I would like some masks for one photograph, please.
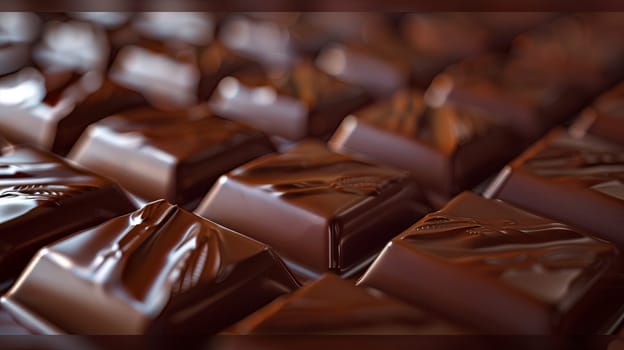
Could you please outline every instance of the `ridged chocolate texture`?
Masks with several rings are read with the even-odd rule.
[[[624,84],[621,83],[606,93],[601,96],[590,106],[583,111],[578,119],[570,129],[572,133],[581,135],[588,133],[605,139],[609,141],[624,145]]]
[[[66,154],[89,124],[121,110],[146,103],[143,97],[108,80],[104,80],[99,73],[92,72],[81,75],[68,71],[53,73],[41,73],[33,68],[26,68],[18,72],[0,79],[0,131],[16,143],[32,144],[62,155]]]
[[[334,130],[346,115],[368,102],[368,96],[362,89],[341,82],[319,71],[309,62],[304,62],[286,70],[276,70],[266,73],[256,70],[249,70],[226,77],[219,84],[210,101],[213,110],[220,116],[249,124],[272,135],[279,136],[294,142],[308,136],[325,137]]]
[[[289,295],[282,297],[228,329],[225,333],[232,334],[378,334],[419,334],[424,335],[447,334],[464,334],[468,331],[457,325],[447,322],[424,311],[387,296],[373,289],[355,286],[354,281],[344,280],[332,274],[325,274],[320,279],[309,284]]]
[[[353,273],[392,237],[429,211],[429,205],[423,198],[422,190],[407,173],[389,168],[379,167],[331,152],[321,143],[314,141],[306,141],[281,154],[269,155],[251,162],[230,172],[222,177],[204,199],[197,210],[200,215],[270,245],[295,269],[305,275],[314,275],[329,271],[345,274]],[[242,210],[246,213],[242,216],[238,214]]]
[[[149,204],[133,213],[113,219],[103,224],[72,236],[40,250],[18,282],[2,300],[3,305],[19,321],[43,333],[106,334],[138,334],[157,333],[210,334],[236,321],[280,295],[297,288],[296,282],[280,261],[268,247],[160,200]]]
[[[455,198],[440,211],[428,215],[390,242],[358,284],[373,287],[417,305],[424,305],[453,319],[465,322],[484,332],[531,334],[564,333],[596,334],[610,331],[622,312],[624,304],[619,297],[613,298],[614,291],[621,290],[624,282],[621,277],[622,261],[619,252],[613,245],[590,237],[569,226],[531,214],[499,201],[483,198],[467,192]]]
[[[410,171],[423,186],[447,197],[477,184],[504,164],[514,152],[514,136],[504,128],[493,123],[486,115],[465,108],[446,105],[436,108],[429,108],[424,104],[422,92],[405,90],[395,94],[392,98],[361,110],[347,117],[329,141],[330,146],[336,151],[362,157],[371,161],[396,167]]]
[[[487,195],[501,199],[530,211],[541,214],[584,229],[602,238],[624,247],[624,240],[620,228],[624,223],[624,147],[606,142],[589,135],[580,138],[572,136],[564,129],[555,129],[505,168],[487,191]]]
[[[469,59],[448,68],[434,79],[426,92],[427,103],[436,106],[448,102],[469,107],[474,107],[484,110],[498,122],[509,126],[520,136],[530,140],[536,138],[548,129],[577,111],[588,103],[595,91],[595,87],[590,88],[586,85],[579,85],[568,79],[573,73],[559,75],[551,72],[550,66],[541,65],[534,61],[506,58],[496,55],[485,55]]]
[[[26,147],[16,146],[5,151],[0,158],[0,268],[0,288],[7,288],[12,281],[21,271],[36,251],[45,245],[72,233],[98,224],[116,216],[124,214],[135,209],[119,187],[110,181],[95,175],[73,167],[60,158],[46,152]]]
[[[273,147],[269,139],[261,132],[228,120],[215,117],[202,105],[191,109],[168,111],[161,111],[149,108],[132,110],[106,118],[90,126],[70,154],[71,159],[95,172],[116,180],[125,188],[142,199],[149,201],[164,198],[171,202],[183,205],[194,205],[207,192],[218,177],[226,172],[255,158],[273,151]]]

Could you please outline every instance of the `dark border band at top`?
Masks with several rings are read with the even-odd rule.
[[[376,11],[393,12],[416,11],[483,11],[487,12],[504,11],[516,12],[525,11],[544,11],[565,12],[588,11],[624,11],[624,1],[616,0],[600,0],[586,1],[564,0],[412,0],[132,0],[110,0],[106,1],[98,0],[0,0],[0,11],[36,11],[45,12],[68,11],[311,11]]]

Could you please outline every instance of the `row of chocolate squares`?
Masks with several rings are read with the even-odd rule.
[[[371,44],[379,56],[385,53],[391,59],[387,48],[402,47],[400,51],[407,55],[421,54],[423,61],[432,65],[434,56],[445,62],[489,49],[507,47],[514,36],[554,18],[551,13],[400,13],[392,14],[370,13],[213,13],[165,12],[130,13],[45,13],[41,14],[23,13],[3,13],[0,17],[0,28],[4,34],[0,39],[3,46],[0,55],[6,58],[0,67],[0,73],[14,71],[25,63],[34,61],[41,64],[56,66],[77,66],[86,70],[104,70],[123,45],[138,44],[169,52],[186,48],[206,48],[218,40],[230,49],[267,66],[286,66],[306,55],[315,55],[331,42],[357,42]],[[611,15],[600,20],[614,22],[619,17]],[[595,21],[587,16],[579,21]],[[575,33],[581,41],[583,34]]]
[[[138,211],[115,219],[57,242],[39,251],[17,283],[2,299],[4,334],[209,334],[220,331],[230,334],[448,334],[493,333],[535,334],[610,334],[616,331],[623,311],[621,271],[623,267],[621,255],[613,245],[587,236],[572,227],[533,215],[497,200],[489,200],[467,192],[453,199],[443,210],[429,215],[392,240],[358,283],[329,274],[301,287],[270,248],[162,201],[151,203]]]
[[[358,276],[388,240],[392,239],[357,282],[481,332],[546,333],[557,332],[612,333],[622,315],[620,233],[624,209],[624,151],[621,145],[557,128],[509,165],[486,191],[486,197],[501,198],[504,202],[464,192],[440,211],[423,216],[431,210],[422,190],[406,172],[371,165],[327,150],[321,143],[305,142],[283,153],[260,158],[223,176],[195,212],[213,221],[207,221],[161,200],[147,205],[134,213],[118,217],[134,207],[116,184],[83,171],[53,155],[27,147],[8,146],[3,157],[4,171],[0,196],[3,215],[3,272],[17,274],[35,251],[45,244],[4,298],[4,308],[23,325],[39,332],[99,333],[210,332],[221,330],[274,298],[299,287],[293,275],[312,278],[329,271],[345,277]],[[326,277],[277,303],[289,304],[314,286],[340,284],[359,293],[372,293]],[[268,318],[283,306],[271,306]],[[86,228],[83,232],[52,242]]]
[[[390,69],[396,64],[381,58],[376,60],[345,47],[333,47],[318,56],[316,62],[305,61],[288,68],[265,69],[216,42],[201,54],[198,69],[146,44],[125,46],[117,55],[107,75],[74,67],[56,67],[48,62],[37,69],[30,67],[0,78],[0,130],[18,142],[31,143],[63,155],[67,153],[88,125],[109,115],[141,105],[151,104],[161,108],[192,104],[198,100],[210,99],[220,115],[248,123],[283,140],[295,141],[307,137],[327,137],[346,115],[369,102],[376,96],[386,95],[408,84],[411,72]],[[539,135],[586,104],[590,98],[622,76],[621,60],[624,51],[610,33],[619,33],[615,20],[596,15],[576,18],[565,17],[546,27],[545,33],[529,35],[518,41],[514,53],[507,56],[483,56],[451,67],[436,79],[427,92],[428,105],[440,106],[447,101],[487,110],[496,119],[512,126],[513,130],[531,142]],[[578,32],[583,33],[580,53],[592,52],[591,56],[573,54],[562,49],[579,46],[576,40],[567,45],[567,37],[577,37]],[[426,64],[402,54],[397,54],[420,71]],[[57,23],[60,34],[50,37],[63,37],[62,33],[72,32],[74,24],[65,24],[68,29]],[[443,66],[434,70],[424,87]],[[52,42],[48,44],[50,51],[58,46]],[[388,85],[384,81],[391,78],[397,81]],[[374,92],[384,86],[384,93]],[[69,45],[74,50],[81,45]],[[197,96],[197,84],[202,92]]]

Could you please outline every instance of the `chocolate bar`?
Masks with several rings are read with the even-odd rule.
[[[446,105],[436,108],[430,108],[425,105],[421,91],[404,91],[396,94],[390,99],[354,113],[344,120],[329,142],[334,150],[410,171],[422,186],[448,198],[460,191],[476,185],[504,164],[513,153],[515,147],[512,133],[495,123],[482,113],[465,108]]]
[[[319,71],[309,62],[304,62],[289,69],[265,72],[251,69],[226,77],[220,82],[210,101],[211,107],[218,116],[249,124],[269,134],[293,141],[299,140],[307,136],[324,137],[335,129],[344,117],[369,101],[369,97],[362,89],[341,82]]]
[[[609,289],[621,291],[624,281],[621,277],[622,263],[619,251],[611,244],[595,239],[572,227],[524,211],[500,201],[482,198],[467,191],[451,201],[442,210],[428,215],[391,241],[357,284],[372,287],[416,305],[423,304],[453,320],[464,322],[485,333],[538,334],[610,334],[624,308],[623,300],[609,293]]]
[[[211,334],[229,325],[281,295],[297,288],[297,284],[282,263],[268,247],[160,200],[149,204],[135,212],[119,217],[50,245],[39,251],[17,283],[2,299],[2,305],[18,321],[40,333],[51,334]]]
[[[332,274],[325,274],[317,280],[288,295],[282,297],[226,330],[225,334],[279,334],[283,335],[290,334],[302,335],[307,334],[347,334],[356,335],[387,334],[436,335],[465,334],[470,332],[465,328],[434,316],[427,312],[387,296],[374,289],[355,286],[353,281],[342,279]]]
[[[171,202],[192,207],[205,194],[220,175],[255,158],[273,151],[273,147],[268,137],[261,132],[231,121],[214,117],[204,105],[188,109],[168,111],[161,111],[150,108],[143,108],[127,111],[104,119],[90,126],[71,152],[69,158],[81,165],[98,173],[116,180],[125,188],[143,200],[148,201],[164,198]]]
[[[501,199],[519,207],[578,227],[620,246],[624,246],[624,238],[620,229],[624,223],[624,147],[587,135],[581,138],[572,136],[564,129],[555,129],[502,170],[486,192],[486,196]]]
[[[206,196],[196,211],[200,215],[272,246],[291,268],[304,276],[316,276],[329,270],[347,276],[356,273],[386,242],[430,210],[421,189],[408,173],[391,168],[379,167],[329,151],[323,144],[315,141],[301,143],[285,152],[265,156],[240,167],[223,176]]]
[[[134,207],[120,188],[109,180],[77,168],[58,157],[46,152],[23,146],[6,148],[0,158],[0,255],[0,289],[6,289],[22,270],[35,252],[45,245],[72,233],[101,223],[116,216],[131,212]]]

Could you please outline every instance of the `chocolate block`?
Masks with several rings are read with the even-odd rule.
[[[43,333],[104,334],[209,334],[220,330],[281,295],[298,287],[296,282],[280,261],[268,247],[160,200],[149,204],[136,212],[116,218],[96,227],[79,233],[40,250],[18,282],[2,299],[2,305],[19,321]]]
[[[572,72],[565,76],[559,76],[551,72],[550,66],[542,65],[538,63],[525,60],[509,60],[497,55],[484,55],[473,59],[469,59],[452,66],[436,77],[425,93],[427,103],[433,106],[437,106],[448,103],[477,108],[485,111],[500,123],[508,125],[521,137],[531,141],[556,124],[579,110],[591,100],[594,89],[576,84],[567,78]]]
[[[341,82],[315,69],[311,63],[305,62],[286,70],[277,70],[266,73],[255,70],[247,70],[224,78],[219,84],[210,101],[211,106],[217,115],[249,124],[270,134],[294,141],[299,140],[307,136],[323,137],[332,132],[346,115],[368,102],[369,97],[362,89]]]
[[[622,297],[606,298],[609,289],[621,291],[624,284],[621,274],[622,262],[620,254],[613,245],[590,237],[571,227],[521,210],[502,202],[485,198],[466,192],[455,198],[442,210],[428,215],[390,242],[362,278],[358,285],[370,286],[416,305],[422,304],[452,319],[465,322],[484,332],[530,334],[570,333],[595,334],[610,331],[624,310]]]
[[[296,63],[299,59],[298,54],[289,35],[288,28],[282,24],[265,20],[243,16],[234,16],[224,21],[221,25],[218,36],[221,42],[228,48],[247,58],[257,61],[268,67],[288,67]]]
[[[571,136],[565,129],[555,129],[507,166],[492,183],[486,194],[490,197],[498,198],[530,211],[582,228],[624,248],[624,237],[620,229],[624,224],[624,147],[606,142],[589,135],[582,138]]]
[[[91,72],[84,74],[76,74],[70,71],[56,72],[40,72],[33,68],[26,68],[18,72],[0,79],[0,131],[13,142],[31,144],[63,155],[68,152],[84,130],[89,124],[121,110],[143,104],[145,100],[142,96],[111,81],[103,79],[99,73]]]
[[[140,47],[131,45],[122,48],[113,63],[109,72],[109,78],[116,83],[127,88],[141,93],[151,104],[160,108],[171,109],[192,105],[196,103],[198,98],[198,86],[200,79],[200,72],[197,64],[194,49],[182,50],[176,55],[169,54],[166,50]]]
[[[21,271],[35,252],[44,245],[75,232],[98,224],[113,217],[127,213],[135,209],[119,187],[110,181],[74,167],[58,157],[46,152],[26,147],[15,146],[7,149],[0,157],[0,272],[0,289],[6,288]]]
[[[224,173],[255,158],[273,151],[273,147],[268,137],[259,131],[240,125],[234,122],[214,117],[204,105],[189,109],[172,111],[161,111],[150,108],[143,108],[129,111],[106,118],[90,126],[71,152],[69,158],[95,172],[116,180],[125,188],[142,199],[149,201],[164,198],[171,202],[191,205],[200,199],[210,188],[215,180]]]
[[[328,143],[336,151],[362,157],[374,162],[393,166],[410,171],[423,186],[445,196],[449,196],[478,184],[504,164],[513,153],[514,147],[514,140],[510,132],[494,123],[481,113],[464,108],[447,105],[436,108],[428,108],[424,103],[421,91],[401,91],[390,99],[359,111],[346,118]]]
[[[423,198],[422,190],[407,173],[389,168],[375,166],[329,151],[321,142],[309,141],[300,144],[283,153],[265,156],[236,169],[223,176],[208,194],[198,208],[197,213],[211,220],[272,246],[291,266],[303,275],[312,276],[328,271],[349,275],[357,272],[385,242],[429,211],[429,206]],[[241,209],[246,215],[240,215]]]
[[[212,42],[215,29],[215,21],[212,15],[208,13],[194,12],[145,12],[136,15],[132,22],[132,27],[143,36],[155,40],[161,41],[171,45],[175,45],[179,42],[200,46],[208,45]]]
[[[624,145],[624,84],[621,83],[606,93],[601,96],[589,107],[584,110],[576,122],[570,128],[571,133],[581,136],[587,133],[595,135],[609,141]]]
[[[353,281],[344,280],[332,274],[324,274],[321,278],[286,296],[280,298],[228,329],[225,333],[234,334],[345,334],[418,334],[423,335],[446,334],[464,334],[468,332],[461,327],[434,316],[424,311],[389,297],[373,289],[364,287],[356,287]]]
[[[92,71],[103,72],[107,67],[110,50],[106,32],[102,29],[89,23],[78,21],[48,21],[44,27],[41,40],[34,49],[33,56],[37,65],[45,70],[56,71],[72,70],[82,73]]]
[[[35,14],[23,12],[2,12],[0,15],[0,76],[18,71],[31,63],[31,59],[32,43],[36,40],[39,35],[41,21]]]
[[[382,41],[387,46],[365,44],[357,42],[342,44],[330,44],[321,50],[315,61],[316,66],[324,72],[340,80],[363,87],[369,93],[377,97],[385,97],[410,84],[412,72],[411,65],[414,57],[402,43],[390,44],[390,38],[385,37]],[[423,63],[423,69],[427,69]]]

